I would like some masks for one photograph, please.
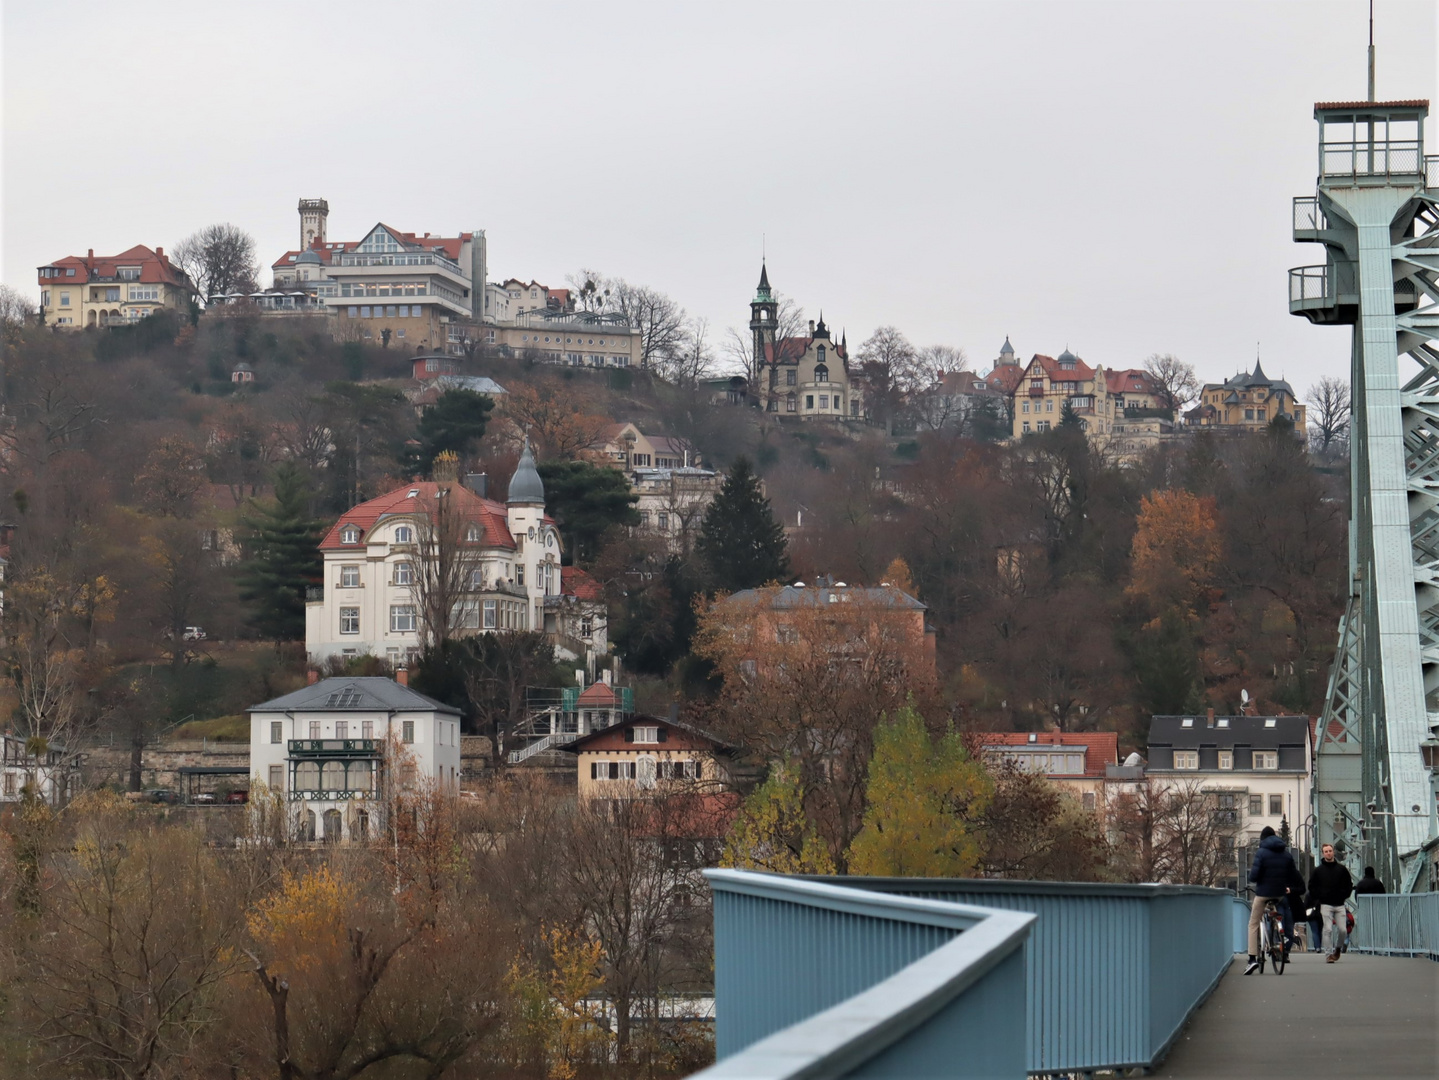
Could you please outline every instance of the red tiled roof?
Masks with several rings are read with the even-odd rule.
[[[432,504],[440,485],[432,481],[421,481],[399,487],[381,496],[357,505],[340,517],[326,534],[319,545],[321,550],[361,550],[370,529],[384,517],[419,513]],[[481,546],[515,549],[516,544],[508,529],[507,510],[504,504],[480,497],[462,484],[448,485],[449,498],[456,498],[462,506],[466,521],[480,524],[482,528]],[[340,540],[341,529],[348,525],[358,525],[362,531],[361,544],[344,545]],[[411,490],[417,493],[415,497],[410,497]]]
[[[978,733],[972,737],[982,746],[1086,746],[1084,777],[1104,778],[1106,765],[1118,763],[1118,735],[1114,732],[1060,732],[1048,731],[1035,733],[1015,732],[993,733]],[[1035,739],[1031,743],[1031,733]]]
[[[619,696],[612,687],[602,682],[596,682],[581,693],[577,700],[578,704],[587,705],[613,705],[619,701]]]
[[[400,231],[380,222],[375,227],[382,227],[402,244],[432,250],[440,250],[453,261],[458,261],[462,244],[472,238],[473,233],[462,233],[455,237],[427,236]],[[331,263],[335,255],[355,250],[362,241],[321,242],[316,240],[311,246],[325,263]],[[288,251],[272,264],[272,269],[284,267],[295,263],[301,251]],[[365,235],[375,230],[373,226]]]
[[[986,382],[991,386],[1006,394],[1012,393],[1022,378],[1025,368],[1019,365],[1003,365],[995,369],[985,376]]]
[[[570,566],[561,566],[561,594],[574,596],[578,599],[597,601],[602,599],[603,595],[601,585],[586,572],[579,568]]]
[[[82,284],[93,278],[118,279],[118,266],[140,266],[139,283],[168,284],[183,288],[192,288],[188,278],[181,269],[173,264],[161,249],[153,250],[143,245],[137,245],[119,254],[111,256],[95,256],[91,254],[85,257],[69,256],[48,264],[42,269],[51,267],[65,269],[73,268],[78,272],[71,278],[39,278],[40,282],[48,286],[56,284]]]
[[[798,361],[808,350],[814,339],[810,337],[787,337],[775,342],[766,342],[765,349],[765,361],[770,363],[790,361]]]
[[[1398,107],[1403,108],[1426,108],[1430,105],[1428,99],[1411,99],[1407,100],[1372,102],[1319,102],[1314,105],[1316,110],[1366,110]]]
[[[1072,382],[1092,379],[1094,375],[1093,369],[1083,361],[1077,358],[1073,368],[1061,368],[1057,359],[1041,354],[1034,354],[1029,366],[1038,365],[1052,381],[1067,382]]]
[[[1141,369],[1110,370],[1105,373],[1107,387],[1110,393],[1140,392],[1151,394],[1158,394],[1158,388],[1153,378],[1148,372]]]

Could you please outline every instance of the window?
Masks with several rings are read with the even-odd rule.
[[[342,528],[340,536],[342,544],[354,544],[359,542],[360,536],[360,531],[358,527],[350,525]]]
[[[1254,410],[1251,408],[1245,410],[1245,420],[1254,420]]]
[[[1278,766],[1278,756],[1277,751],[1254,751],[1254,768],[1260,770],[1277,770]]]
[[[517,563],[515,569],[515,584],[520,587],[525,587],[525,565]]]
[[[815,382],[824,383],[829,381],[828,367],[821,363],[815,367],[814,376]],[[821,360],[824,358],[821,355]]]
[[[667,512],[660,510],[657,514],[657,524],[659,529],[664,530],[668,530],[669,524],[669,516]]]
[[[269,768],[269,774],[268,785],[272,791],[279,792],[284,790],[284,765],[271,765]]]
[[[414,565],[409,562],[399,562],[394,565],[394,577],[393,584],[399,586],[408,586],[414,584]]]
[[[1092,792],[1084,792],[1082,795],[1082,806],[1085,811],[1094,811],[1096,808],[1096,793]]]
[[[374,739],[374,721],[370,720],[362,721],[361,729],[361,737],[365,739]]]
[[[467,629],[479,629],[479,606],[473,601],[463,601],[456,605],[458,617],[455,621],[460,628]]]
[[[396,527],[394,534],[394,542],[398,544],[408,544],[413,542],[413,529],[407,525],[400,525]]]
[[[1220,750],[1218,753],[1218,768],[1222,770],[1233,770],[1233,750]]]
[[[493,600],[485,600],[483,603],[483,621],[482,628],[487,629],[497,629],[497,601]]]
[[[797,399],[795,393],[789,393],[786,398],[786,411],[791,413],[796,412],[797,406]]]
[[[1054,403],[1052,399],[1048,399],[1045,403],[1046,407],[1046,412],[1052,412],[1053,410]]]
[[[478,542],[481,538],[481,532],[478,525],[472,523],[467,527],[466,538],[466,542]]]
[[[479,590],[484,588],[484,572],[482,568],[471,569],[470,576],[469,585],[472,590]]]
[[[1030,410],[1030,403],[1026,401],[1022,403],[1022,414],[1029,414]]]
[[[280,744],[283,740],[282,731],[283,733],[283,725],[281,721],[272,721],[270,724],[270,744]]]
[[[785,375],[785,385],[790,386],[795,386],[797,383],[797,371],[791,368],[786,370]]]
[[[415,722],[411,720],[406,720],[402,722],[402,742],[406,744],[413,744],[415,741]]]
[[[312,740],[317,740],[321,738],[321,723],[318,721],[311,721],[308,723],[309,737]]]
[[[71,300],[71,294],[68,292],[62,292],[60,299],[60,306],[65,307],[70,306]]]
[[[416,614],[414,605],[395,605],[390,607],[390,632],[405,633],[414,632],[416,628]]]
[[[339,585],[343,588],[356,588],[360,586],[359,571],[359,567],[355,565],[341,567]]]
[[[359,308],[356,306],[348,306],[347,312],[348,318],[357,318],[359,315]]]
[[[1173,767],[1177,770],[1197,770],[1199,766],[1197,750],[1175,750],[1173,753],[1174,763]]]
[[[335,739],[348,739],[348,721],[335,721]]]
[[[805,409],[814,409],[814,395],[805,395]]]
[[[398,317],[403,318],[409,318],[409,305],[400,305],[398,309]],[[403,335],[403,331],[399,332]]]
[[[1282,794],[1269,794],[1268,801],[1269,815],[1273,817],[1279,817],[1284,815],[1283,798]]]
[[[1257,817],[1264,815],[1263,795],[1249,795],[1249,813],[1250,817]]]
[[[638,743],[659,743],[659,728],[655,726],[636,726],[631,729],[632,738],[628,740]]]
[[[344,634],[358,634],[360,630],[360,616],[358,607],[351,606],[339,608],[339,633]]]
[[[1025,420],[1022,424],[1022,433],[1030,433],[1031,429],[1030,422]]]
[[[141,285],[137,286],[131,285],[128,290],[128,297],[131,302],[139,301],[156,302],[160,299],[158,285]],[[119,300],[118,289],[109,290],[117,295],[110,297],[106,299]]]
[[[362,305],[360,308],[360,317],[365,319],[372,318],[371,308],[370,306]]]
[[[829,407],[829,397],[826,393],[819,396],[819,408],[822,410],[828,411]]]

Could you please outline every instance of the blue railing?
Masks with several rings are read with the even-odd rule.
[[[1025,944],[1035,917],[941,900],[888,895],[853,887],[860,879],[845,879],[844,885],[742,871],[706,870],[714,893],[717,1064],[697,1075],[707,1079],[784,1080],[801,1077],[1022,1077],[1026,1074]]]
[[[1236,895],[1233,899],[1233,926],[1234,930],[1233,949],[1234,953],[1247,953],[1247,945],[1248,923],[1250,917],[1251,907],[1250,900]]]
[[[1439,893],[1392,895],[1363,895],[1355,897],[1355,929],[1350,941],[1350,948],[1355,951],[1385,955],[1424,957],[1439,961]]]

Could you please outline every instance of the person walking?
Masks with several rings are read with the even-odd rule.
[[[1364,875],[1354,887],[1353,891],[1355,895],[1385,894],[1387,890],[1383,884],[1375,875],[1374,867],[1365,866]]]
[[[1244,974],[1249,975],[1259,969],[1260,927],[1267,902],[1281,900],[1290,892],[1297,873],[1293,859],[1285,844],[1272,827],[1266,826],[1261,833],[1260,843],[1248,876],[1248,881],[1254,885],[1255,896],[1252,901],[1248,930],[1248,962]]]
[[[1337,962],[1345,940],[1347,927],[1345,902],[1353,891],[1353,882],[1348,870],[1336,861],[1333,844],[1324,844],[1322,848],[1322,860],[1316,867],[1308,882],[1311,901],[1319,905],[1323,927],[1323,947],[1327,963]]]

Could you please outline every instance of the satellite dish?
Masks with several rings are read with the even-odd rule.
[[[1241,703],[1246,706],[1249,702],[1249,696],[1246,689],[1241,689]]]
[[[1131,752],[1126,758],[1123,764],[1127,767],[1134,767],[1142,764],[1140,756],[1137,752]]]

